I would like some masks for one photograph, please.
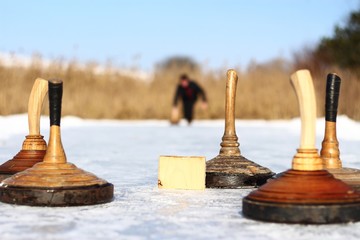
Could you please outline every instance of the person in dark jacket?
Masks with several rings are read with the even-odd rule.
[[[193,109],[195,104],[198,97],[199,96],[201,96],[202,100],[202,106],[205,110],[207,107],[207,100],[206,95],[203,89],[195,82],[189,79],[189,78],[186,74],[182,74],[180,77],[180,81],[177,87],[173,103],[174,108],[176,108],[180,97],[183,103],[183,114],[184,118],[188,121],[189,125],[192,122],[193,118]]]

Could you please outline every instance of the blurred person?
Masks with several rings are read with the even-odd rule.
[[[183,114],[184,118],[188,121],[189,125],[192,122],[193,118],[193,109],[199,95],[201,96],[202,100],[202,108],[205,109],[207,108],[207,100],[206,95],[203,89],[194,81],[189,79],[189,78],[186,74],[182,74],[179,79],[179,83],[176,89],[176,90],[173,102],[173,113],[177,114],[177,107],[179,99],[181,98],[183,105]]]

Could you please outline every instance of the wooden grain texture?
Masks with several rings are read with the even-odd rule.
[[[344,202],[342,203],[351,202],[360,202],[360,194],[343,182],[334,178],[327,170],[307,171],[292,170],[292,169],[285,172],[278,178],[269,180],[268,183],[262,186],[256,191],[249,194],[249,197],[253,200],[259,200],[267,202],[301,204],[323,204]]]
[[[350,186],[357,190],[360,190],[360,170],[352,168],[343,168],[342,163],[340,157],[339,142],[337,138],[337,123],[336,123],[338,108],[339,97],[340,93],[341,79],[337,74],[333,73],[328,73],[326,81],[325,111],[325,129],[324,138],[322,142],[321,156],[324,160],[326,169],[336,178],[342,180]]]
[[[324,138],[322,142],[322,148],[320,152],[321,156],[324,160],[325,167],[328,169],[338,169],[342,167],[342,164],[340,158],[339,143],[337,138],[336,127],[336,121],[337,117],[339,96],[340,94],[341,78],[337,74],[333,73],[328,73],[326,80],[325,105],[325,129]]]
[[[37,164],[2,181],[0,185],[0,201],[7,203],[35,206],[67,206],[97,204],[109,202],[113,199],[114,188],[112,184],[105,181],[90,173],[78,168],[73,164],[67,162],[66,155],[61,141],[60,128],[61,109],[63,88],[62,81],[58,79],[48,80],[50,116],[50,131],[49,144],[44,157],[44,161]]]
[[[28,106],[28,117],[29,131],[29,135],[40,135],[40,117],[44,99],[48,92],[48,81],[41,78],[37,78],[34,83],[29,99]]]
[[[344,182],[350,186],[358,191],[360,191],[360,170],[358,169],[343,167],[342,168],[334,169],[327,169],[334,177]]]
[[[95,185],[102,185],[108,183],[104,180],[99,178],[94,175],[76,167],[74,164],[68,163],[61,139],[60,119],[56,119],[55,122],[59,125],[51,124],[50,131],[50,135],[47,149],[43,161],[24,171],[16,174],[12,177],[4,180],[1,184],[2,186],[33,187],[51,188],[62,187],[86,186]],[[57,79],[48,82],[49,86],[53,87],[51,92],[53,95],[50,94],[50,87],[49,90],[49,100],[52,99],[49,104],[50,110],[55,108],[57,111],[50,111],[50,119],[55,116],[51,114],[56,114],[56,118],[60,118],[61,116],[62,81]]]
[[[249,160],[242,156],[224,156],[218,155],[218,156],[208,161],[207,160],[206,173],[206,187],[211,188],[251,188],[258,187],[266,183],[267,179],[271,178],[274,174],[271,170],[258,164],[254,162]]]
[[[316,106],[315,93],[313,83],[310,72],[305,69],[303,70],[299,70],[292,74],[290,79],[298,100],[300,112],[301,122],[301,134],[300,149],[315,149],[315,139],[316,115]]]
[[[67,162],[67,160],[65,152],[62,144],[61,137],[60,126],[54,125],[50,127],[50,136],[49,138],[47,151],[45,156],[43,162],[47,163],[62,164]]]
[[[301,123],[301,135],[300,146],[298,152],[295,156],[292,162],[292,169],[299,170],[320,170],[324,168],[324,164],[322,159],[318,156],[317,151],[315,146],[316,122],[316,106],[315,93],[312,79],[309,71],[305,69],[303,70],[299,70],[292,74],[290,78],[297,97],[300,111]],[[307,157],[305,153],[309,153]],[[304,150],[310,150],[305,152]]]
[[[342,181],[335,179],[327,170],[309,171],[288,170],[280,175],[278,178],[269,180],[268,183],[251,193],[243,199],[243,214],[248,218],[265,221],[291,223],[316,224],[342,223],[360,221],[360,193],[357,192]]]
[[[237,73],[231,69],[227,71],[226,89],[225,110],[225,127],[224,134],[222,138],[220,153],[219,154],[223,156],[240,156],[240,151],[239,147],[238,138],[236,134],[235,123],[235,110],[236,90],[238,79]]]
[[[11,159],[0,165],[0,175],[4,175],[8,176],[22,171],[33,166],[33,165],[42,161],[45,155],[47,146],[46,147],[46,143],[41,135],[28,135],[23,143],[22,149]]]
[[[243,207],[242,211],[245,217],[257,220],[275,222],[315,224],[344,223],[358,221],[360,220],[360,193],[356,191],[345,183],[337,179],[326,170],[308,171],[288,170],[275,179],[271,179],[257,190],[252,192],[243,199]]]
[[[37,78],[34,83],[30,95],[28,105],[28,117],[29,135],[27,135],[22,145],[22,149],[11,159],[0,165],[0,176],[1,180],[11,175],[24,170],[31,167],[35,164],[42,161],[44,156],[46,152],[47,146],[45,141],[40,133],[40,117],[41,111],[43,104],[44,99],[48,91],[48,83],[45,79]]]
[[[343,181],[355,189],[360,190],[360,170],[352,168],[343,168],[342,163],[340,157],[339,143],[336,136],[336,122],[326,121],[325,126],[325,134],[324,139],[322,143],[321,156],[324,159],[326,168],[334,177]]]
[[[45,155],[46,151],[47,150],[22,150],[17,154],[10,160],[0,165],[0,174],[4,174],[8,175],[9,174],[11,175],[25,170],[42,161]]]
[[[315,124],[316,116],[314,110],[315,104],[315,100],[313,92],[313,86],[310,74],[307,70],[301,70],[291,76],[291,81],[299,101],[302,128],[301,145],[293,159],[293,168],[280,174],[274,179],[269,179],[267,183],[251,193],[243,199],[243,205],[242,212],[245,217],[257,220],[273,222],[316,224],[343,223],[347,222],[360,221],[360,193],[356,191],[344,182],[337,179],[327,171],[323,169],[323,162],[315,148]]]
[[[201,156],[160,156],[159,160],[158,173],[158,187],[161,189],[174,189],[197,190],[205,190],[205,157]]]
[[[73,164],[67,162],[66,156],[61,142],[60,133],[60,126],[53,125],[50,129],[50,135],[49,144],[43,162],[38,163],[31,168],[17,174],[10,178],[4,180],[1,184],[4,186],[38,187],[62,187],[85,186],[106,184],[105,180],[98,178],[93,174],[78,168]]]
[[[342,167],[342,163],[340,159],[339,143],[336,134],[336,122],[325,121],[325,131],[324,138],[322,142],[322,148],[320,152],[321,158],[324,160],[325,168],[330,169],[337,169]]]
[[[324,169],[323,159],[320,156],[317,149],[303,149],[299,148],[301,149],[297,149],[297,152],[293,158],[292,163],[292,169],[297,170],[311,171],[320,170]]]
[[[234,70],[231,69],[227,71],[225,110],[225,128],[221,144],[221,148],[218,156],[206,162],[206,187],[211,188],[251,188],[259,186],[265,183],[267,179],[273,176],[274,174],[271,170],[243,157],[239,148],[238,138],[236,134],[235,123],[235,109],[236,91],[238,76]]]

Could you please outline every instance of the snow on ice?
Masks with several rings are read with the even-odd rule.
[[[74,117],[64,117],[62,121],[62,138],[68,161],[107,180],[115,185],[115,198],[113,202],[101,205],[78,207],[53,208],[17,206],[0,203],[0,239],[224,239],[250,239],[254,240],[303,239],[360,239],[360,223],[324,225],[291,225],[259,222],[246,219],[241,214],[242,198],[252,190],[246,189],[229,190],[209,189],[202,191],[157,190],[157,165],[159,155],[203,155],[209,160],[218,154],[224,126],[223,120],[207,121],[196,121],[189,127],[183,122],[178,126],[170,126],[168,122],[154,120],[144,121],[84,120]],[[242,155],[278,173],[291,167],[291,160],[299,145],[300,136],[300,119],[271,121],[259,120],[238,120],[236,124]],[[19,151],[27,131],[27,116],[23,115],[0,116],[0,156],[1,162],[8,160]],[[340,143],[341,157],[344,166],[349,167],[360,168],[360,124],[341,115],[338,119],[338,138]],[[317,119],[317,147],[320,148],[324,130],[324,119]],[[48,140],[49,128],[49,120],[44,116],[41,120],[42,133]]]

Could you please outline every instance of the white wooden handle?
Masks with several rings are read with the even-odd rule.
[[[300,149],[315,149],[315,140],[316,116],[316,104],[314,87],[311,75],[309,71],[305,69],[303,70],[299,70],[291,75],[291,82],[294,89],[296,93],[299,105],[300,110],[301,122],[301,136]]]
[[[48,90],[48,81],[40,78],[37,78],[34,83],[30,96],[28,104],[28,117],[29,131],[29,135],[40,135],[40,116],[43,104],[44,99],[47,94]]]

